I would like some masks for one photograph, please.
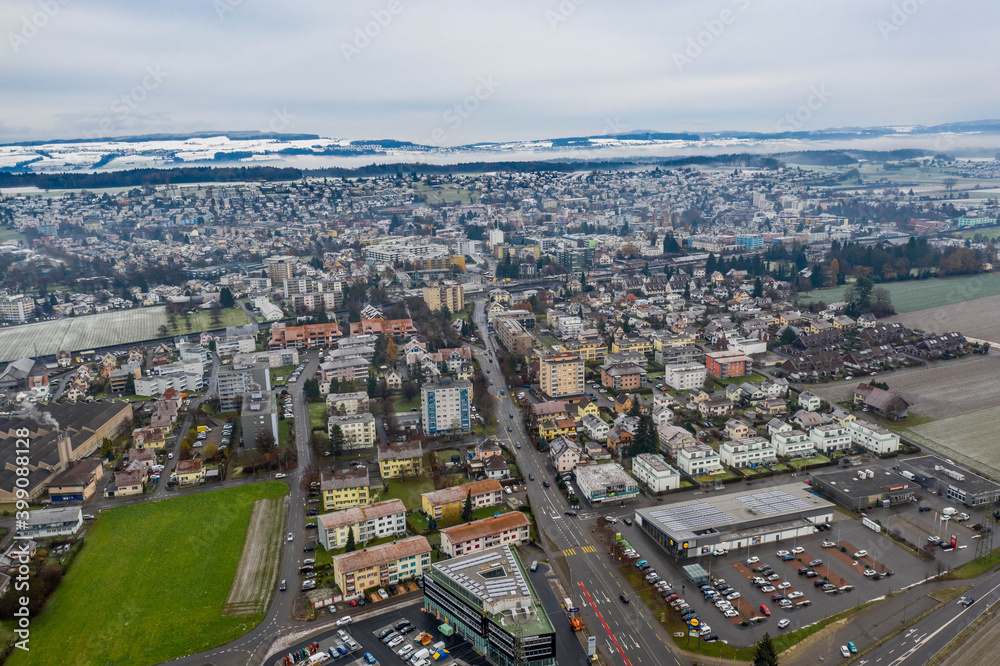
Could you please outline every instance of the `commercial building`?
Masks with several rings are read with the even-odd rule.
[[[0,294],[0,321],[18,323],[23,323],[34,317],[35,307],[34,299],[23,294]]]
[[[378,463],[382,479],[409,477],[420,475],[423,471],[423,453],[420,439],[406,442],[396,443],[390,443],[378,446]]]
[[[367,506],[357,507],[320,515],[318,519],[318,535],[320,543],[327,551],[346,546],[349,532],[354,532],[355,543],[360,547],[369,541],[389,536],[406,534],[406,508],[400,499],[392,499]]]
[[[368,468],[364,465],[340,470],[325,470],[321,472],[321,484],[320,489],[322,497],[324,511],[330,511],[347,508],[358,505],[368,505],[371,500],[371,485]]]
[[[244,394],[240,416],[243,445],[246,449],[258,449],[258,443],[270,439],[272,445],[278,445],[278,425],[273,393],[256,391]]]
[[[707,374],[707,369],[704,365],[696,363],[683,363],[685,364],[664,365],[664,383],[668,386],[678,391],[685,390],[694,390],[702,388]]]
[[[923,491],[919,484],[885,467],[877,465],[867,465],[863,467],[813,474],[810,485],[827,498],[854,511],[863,511],[873,507],[883,507],[887,501],[891,505],[914,501],[916,494]]]
[[[742,376],[748,373],[751,365],[751,358],[742,352],[736,351],[719,351],[706,353],[706,365],[707,371],[717,378],[724,379],[734,377]]]
[[[662,455],[643,453],[634,457],[632,471],[637,480],[646,485],[653,493],[659,493],[680,488],[681,473],[668,464]]]
[[[19,528],[16,533],[18,538],[33,539],[39,539],[63,536],[68,536],[74,534],[83,526],[82,509],[78,507],[59,507],[28,512],[26,524]]]
[[[470,408],[473,395],[472,384],[467,380],[458,380],[442,379],[438,382],[429,382],[421,385],[421,411],[423,431],[425,435],[432,436],[443,434],[466,434],[471,432]]]
[[[424,287],[423,292],[423,299],[430,311],[434,312],[446,308],[449,312],[454,313],[460,312],[465,307],[464,292],[463,286],[456,284],[431,287]]]
[[[1000,497],[1000,485],[950,460],[930,455],[899,461],[900,475],[907,475],[924,488],[960,503],[967,507],[991,505]]]
[[[56,506],[74,503],[83,503],[95,494],[99,480],[104,478],[103,464],[101,460],[83,460],[70,463],[66,470],[54,477],[48,484],[47,489],[52,505]]]
[[[707,555],[717,550],[734,550],[806,536],[813,534],[817,524],[828,523],[833,517],[833,504],[814,495],[805,484],[791,483],[750,492],[743,490],[737,492],[635,510],[635,523],[672,557],[683,559]]]
[[[552,398],[582,395],[585,391],[585,367],[583,359],[574,353],[561,353],[540,357],[540,387],[542,392]]]
[[[617,463],[606,463],[608,464],[578,466],[575,471],[575,477],[579,494],[585,498],[592,504],[596,504],[613,501],[622,501],[636,497],[639,491],[637,482]]]
[[[528,353],[532,349],[533,341],[532,337],[524,331],[520,322],[512,318],[501,318],[494,321],[494,330],[501,344],[511,353],[515,355],[522,356]]]
[[[329,416],[328,421],[328,434],[332,435],[334,426],[339,426],[344,438],[344,450],[351,450],[371,448],[375,446],[376,440],[376,433],[374,416],[370,413],[362,413],[349,416]]]
[[[497,666],[557,666],[554,629],[528,576],[514,549],[508,546],[499,546],[489,550],[465,555],[437,563],[430,567],[424,577],[424,607],[440,621],[454,628],[455,633],[470,642],[474,650]]]
[[[883,427],[874,423],[858,419],[845,424],[851,438],[852,444],[866,449],[879,455],[886,455],[898,452],[900,439],[898,434],[894,433]]]
[[[421,495],[422,502],[421,508],[426,516],[439,520],[449,520],[459,518],[467,498],[470,497],[474,509],[501,505],[503,498],[503,488],[499,481],[492,479],[488,479],[425,493]]]
[[[512,511],[506,513],[451,527],[441,529],[441,550],[451,558],[482,551],[502,545],[518,546],[528,542],[530,522],[522,511]]]
[[[346,598],[354,598],[367,590],[415,578],[424,574],[430,564],[432,548],[424,536],[414,536],[408,538],[332,557],[331,565],[335,582]]]
[[[720,445],[719,450],[720,462],[734,468],[752,468],[762,465],[773,464],[777,462],[776,451],[767,439],[755,436],[738,440],[727,441]]]

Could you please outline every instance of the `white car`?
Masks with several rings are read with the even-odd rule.
[[[731,601],[741,598],[741,594],[738,592],[734,592],[726,596],[726,600]]]
[[[384,588],[379,588],[378,593],[379,597],[384,600],[388,598],[388,594]]]
[[[289,542],[291,542],[294,540],[294,536],[293,533],[288,533],[287,535],[287,539],[285,539]]]
[[[352,619],[350,615],[346,615],[337,620],[336,626],[340,627],[345,626],[351,623]]]
[[[275,479],[281,479],[286,477],[287,475],[283,473],[278,473],[276,474],[275,475]]]
[[[791,550],[792,554],[800,554],[804,552],[806,552],[805,551],[804,547],[796,547]]]
[[[723,613],[725,617],[730,618],[738,616],[738,613],[734,610],[727,610]]]
[[[788,555],[790,555],[789,551],[785,550],[779,550],[776,552],[776,556],[781,557]]]
[[[837,546],[838,545],[834,542],[828,541],[823,541],[822,543],[822,547],[825,548],[833,548]]]
[[[787,589],[791,587],[791,583],[786,581],[781,583],[777,586],[777,589],[782,590],[783,590]]]
[[[777,626],[782,629],[787,627],[790,625],[790,621],[787,619],[783,619],[779,621]]]
[[[804,596],[802,592],[798,591],[790,592],[787,596],[788,599],[795,599],[800,598]]]
[[[867,577],[873,577],[878,574],[877,573],[876,571],[871,569],[868,569],[864,571],[864,575]]]
[[[775,591],[774,587],[770,585],[766,585],[761,588],[761,592],[766,593],[771,593]]]
[[[759,557],[756,556],[752,556],[745,561],[746,566],[751,566],[760,562]]]
[[[842,656],[846,658],[850,656],[851,653],[846,645],[842,645],[841,647],[840,645],[840,651],[842,655]]]

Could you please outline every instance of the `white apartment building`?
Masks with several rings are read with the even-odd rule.
[[[879,455],[897,452],[899,448],[899,435],[894,433],[879,425],[858,419],[845,425],[851,436],[852,444],[865,448]]]
[[[779,456],[798,457],[809,457],[815,454],[815,446],[813,440],[806,433],[796,430],[776,433],[771,437],[771,442]]]
[[[724,471],[721,462],[719,453],[706,444],[697,443],[685,446],[678,450],[676,456],[678,469],[690,476],[699,476]]]
[[[567,339],[577,337],[583,329],[584,323],[580,317],[574,316],[563,316],[558,318],[557,326],[558,334],[561,339]]]
[[[280,349],[255,351],[251,348],[250,352],[236,354],[233,359],[233,365],[251,365],[255,363],[259,363],[268,368],[277,368],[293,366],[299,363],[298,349],[292,348],[290,349]],[[253,342],[252,336],[247,336]]]
[[[660,454],[652,454],[645,453],[634,456],[632,474],[654,492],[658,493],[676,489],[680,487],[680,473],[666,462],[665,458]]]
[[[815,449],[821,453],[828,454],[837,451],[841,451],[850,448],[852,442],[851,435],[846,428],[839,425],[826,425],[818,426],[810,430],[809,436],[813,443]]]
[[[776,450],[768,440],[761,437],[751,437],[738,440],[727,441],[720,446],[719,451],[720,460],[724,464],[734,468],[752,467],[777,461]]]
[[[154,396],[162,394],[169,389],[173,389],[179,392],[196,391],[201,382],[201,375],[192,375],[176,374],[178,375],[140,377],[135,379],[134,390],[136,396]]]
[[[23,294],[0,294],[0,321],[20,323],[23,323],[34,316],[35,308],[34,299]]]
[[[471,381],[465,380],[455,380],[443,379],[439,382],[426,382],[421,387],[421,406],[422,426],[424,434],[429,436],[443,434],[459,434],[471,432],[471,421],[470,410],[473,394]]]
[[[362,544],[372,540],[396,534],[406,535],[406,510],[401,499],[392,499],[367,506],[353,508],[320,515],[318,534],[320,542],[327,551],[346,546],[349,531],[354,531],[355,544]]]
[[[348,416],[330,416],[328,420],[328,433],[332,432],[334,426],[339,426],[344,436],[344,449],[348,450],[374,447],[376,442],[376,436],[374,416],[370,412]]]
[[[676,390],[693,390],[702,388],[707,374],[707,369],[704,364],[692,363],[669,365],[664,366],[664,383]]]
[[[581,424],[588,437],[597,441],[602,442],[606,439],[607,435],[610,430],[610,425],[602,419],[592,414],[586,414],[582,419]]]

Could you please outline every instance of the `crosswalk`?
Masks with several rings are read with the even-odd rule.
[[[596,547],[590,546],[579,547],[580,553],[593,553],[597,552]],[[567,548],[562,551],[563,555],[567,557],[577,554],[577,548]]]

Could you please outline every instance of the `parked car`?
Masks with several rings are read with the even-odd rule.
[[[837,546],[838,545],[834,542],[830,541],[823,541],[822,543],[822,547],[825,548],[833,548]]]
[[[794,547],[791,552],[794,554],[800,554],[804,552],[805,550],[804,548],[799,546],[800,547]]]
[[[860,550],[856,552],[855,552],[853,556],[856,559],[860,559],[868,556],[868,554],[866,550]]]
[[[352,619],[350,615],[346,615],[337,620],[336,626],[341,627],[351,624]]]
[[[814,568],[823,564],[823,561],[820,559],[816,559],[809,562],[809,566],[810,568]]]
[[[783,619],[778,622],[778,628],[783,629],[789,626],[791,621],[787,619]]]
[[[843,657],[847,658],[851,655],[849,648],[845,645],[840,646],[840,651]]]
[[[929,506],[923,505],[918,507],[918,511],[921,512],[928,512],[932,510],[933,509]]]
[[[761,604],[759,608],[762,613],[766,616],[770,616],[771,612],[767,606],[763,604]]]
[[[755,556],[752,556],[745,561],[746,566],[750,567],[751,566],[760,562],[759,557]]]

